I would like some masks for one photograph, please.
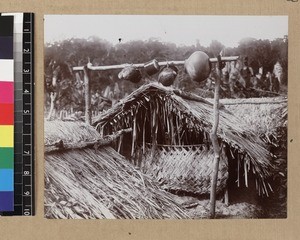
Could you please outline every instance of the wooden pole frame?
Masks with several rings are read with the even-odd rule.
[[[221,62],[222,64],[221,56],[218,56],[218,60],[216,70],[217,76],[215,80],[215,84],[214,103],[213,107],[214,109],[214,120],[212,130],[210,136],[212,142],[214,153],[213,170],[211,178],[211,182],[210,203],[210,218],[215,218],[216,195],[216,191],[218,174],[219,169],[220,153],[220,146],[218,141],[217,132],[218,127],[219,123],[219,94],[220,90],[221,74]]]
[[[91,125],[92,121],[91,112],[91,106],[90,85],[90,71],[101,71],[117,69],[122,69],[128,66],[133,66],[137,68],[144,68],[144,66],[148,63],[127,64],[129,63],[117,65],[101,66],[94,66],[89,62],[86,66],[81,66],[73,67],[73,71],[83,71],[84,73],[85,96],[85,121],[86,123]],[[158,62],[159,66],[165,66],[169,64],[180,65],[184,65],[185,61],[161,61],[163,62]],[[238,60],[239,56],[231,56],[229,57],[222,57],[221,60],[223,62],[234,61]],[[218,62],[218,58],[211,58],[208,60],[212,63],[214,63]]]
[[[86,65],[83,69],[84,74],[84,78],[85,94],[85,120],[86,124],[87,124],[91,125],[92,121],[91,116],[91,104],[90,87],[90,77],[89,70]]]
[[[128,66],[132,66],[138,68],[144,68],[144,66],[148,63],[127,64],[129,63],[116,65],[100,66],[91,66],[93,65],[89,63],[87,66],[82,66],[74,67],[73,68],[74,71],[83,71],[85,67],[90,70],[93,71],[101,71],[117,69],[122,69]],[[180,65],[184,65],[185,61],[161,61],[163,62],[158,62],[158,65],[161,66],[165,66],[169,64]],[[236,61],[240,57],[236,56],[231,56],[229,57],[222,57],[221,60],[223,62]],[[208,60],[212,63],[216,63],[217,62],[217,58],[211,58]]]
[[[237,61],[239,58],[239,56],[222,57],[220,55],[216,58],[211,58],[208,60],[212,63],[217,63],[216,71],[217,75],[215,84],[214,105],[213,104],[214,112],[214,120],[212,130],[210,136],[212,143],[214,151],[214,155],[213,170],[211,180],[210,207],[210,218],[215,218],[216,194],[217,180],[219,168],[220,154],[220,146],[218,142],[217,133],[219,122],[219,97],[221,77],[221,66],[223,62]],[[91,124],[91,109],[90,82],[90,71],[101,71],[117,69],[122,69],[128,66],[133,66],[137,68],[143,68],[147,63],[125,64],[105,66],[93,66],[90,62],[85,66],[73,67],[73,71],[84,71],[85,97],[85,120],[87,124]],[[159,66],[165,66],[169,64],[180,65],[184,65],[185,61],[165,61],[159,62]]]

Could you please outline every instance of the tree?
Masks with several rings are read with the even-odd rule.
[[[208,47],[208,52],[210,57],[214,57],[218,56],[218,55],[225,47],[222,43],[216,40],[213,40],[210,44],[209,49]]]

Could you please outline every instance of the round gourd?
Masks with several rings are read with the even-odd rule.
[[[211,64],[209,60],[209,56],[205,53],[201,51],[196,51],[187,59],[186,60],[184,65],[185,69],[185,70],[193,81],[200,82],[204,81],[208,78],[211,71]]]
[[[158,78],[158,82],[162,83],[165,86],[171,86],[173,83],[177,75],[178,69],[174,66],[170,66],[166,67],[159,73]]]

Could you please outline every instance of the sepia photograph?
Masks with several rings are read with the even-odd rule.
[[[44,15],[44,136],[45,168],[44,217],[51,219],[277,219],[287,218],[287,177],[288,41],[288,16],[150,15]]]

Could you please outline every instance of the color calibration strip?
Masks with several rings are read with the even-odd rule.
[[[34,54],[33,53],[34,40],[33,35],[34,28],[33,13],[2,13],[1,16],[14,16],[14,41],[13,46],[14,70],[14,102],[14,211],[0,211],[0,216],[30,216],[34,215],[34,123],[33,125],[34,119],[34,85],[33,70],[34,66],[33,59]]]
[[[1,16],[0,19],[0,211],[14,211],[14,70],[13,47],[13,34],[14,20],[13,16]]]

